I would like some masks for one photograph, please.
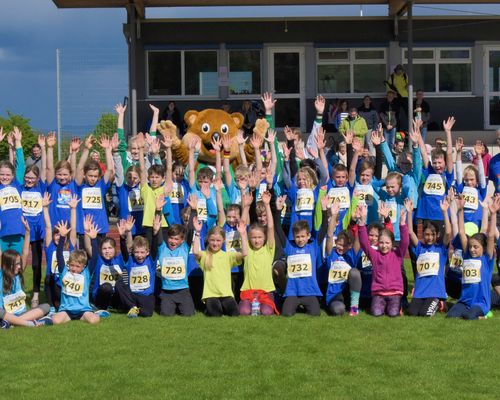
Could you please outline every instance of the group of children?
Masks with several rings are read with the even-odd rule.
[[[38,136],[42,164],[25,167],[21,132],[16,128],[7,135],[0,131],[0,140],[8,139],[11,159],[0,163],[0,242],[2,251],[0,277],[0,319],[3,327],[61,324],[75,319],[97,324],[111,309],[125,311],[129,317],[151,317],[156,309],[162,316],[190,316],[202,309],[208,316],[269,315],[293,316],[298,310],[317,317],[323,307],[329,314],[358,316],[360,307],[375,316],[431,316],[446,309],[447,297],[458,299],[446,316],[475,319],[489,316],[493,298],[498,299],[491,287],[495,256],[497,238],[496,215],[500,207],[500,197],[487,196],[483,163],[461,169],[462,140],[457,138],[457,156],[454,164],[451,131],[455,121],[452,117],[443,123],[447,141],[446,151],[437,148],[429,155],[420,133],[420,122],[415,120],[410,130],[408,148],[395,160],[380,127],[369,135],[376,152],[373,158],[365,143],[350,130],[345,133],[346,163],[332,162],[328,156],[321,121],[326,101],[319,95],[315,101],[316,117],[311,134],[312,144],[305,149],[298,130],[285,128],[286,141],[280,149],[273,127],[274,100],[268,92],[261,97],[270,127],[264,139],[256,134],[246,139],[241,131],[236,139],[240,150],[239,166],[230,165],[232,139],[228,135],[214,136],[211,143],[216,162],[214,167],[197,162],[199,139],[190,138],[188,166],[172,158],[173,137],[166,131],[157,132],[159,110],[152,105],[153,117],[149,134],[138,133],[126,143],[123,124],[126,107],[117,104],[118,133],[98,140],[106,160],[105,170],[88,155],[97,143],[93,136],[71,140],[69,158],[54,164],[55,133]],[[105,196],[114,183],[117,192],[119,247],[110,233]],[[23,286],[23,274],[30,254],[35,278],[30,310]],[[40,304],[41,265],[44,252],[46,262],[45,291],[48,304]],[[415,284],[410,294],[404,261],[409,252]],[[254,151],[254,163],[248,164],[243,148],[248,140]],[[389,172],[382,176],[384,161]]]

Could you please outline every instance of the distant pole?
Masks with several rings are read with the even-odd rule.
[[[60,49],[56,49],[56,83],[57,87],[56,91],[57,103],[57,148],[58,160],[62,159],[61,158],[61,104],[60,89],[61,87],[60,82]]]
[[[413,2],[408,0],[407,5],[407,15],[408,47],[407,45],[408,55],[407,59],[408,63],[407,73],[408,79],[408,116],[408,133],[412,127],[413,115],[413,15],[412,8]]]

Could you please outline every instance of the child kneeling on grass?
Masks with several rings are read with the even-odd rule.
[[[406,223],[406,210],[401,207],[400,218],[400,242],[397,248],[393,248],[395,243],[393,233],[386,229],[382,230],[379,236],[378,250],[373,249],[368,238],[366,226],[367,209],[366,205],[360,205],[359,234],[359,239],[361,247],[372,263],[372,296],[371,313],[375,316],[387,315],[391,317],[395,317],[400,315],[401,301],[403,293],[403,280],[401,268],[409,243],[409,235]]]
[[[10,249],[4,251],[1,255],[0,282],[0,327],[6,329],[12,325],[29,327],[43,325],[52,325],[52,320],[48,317],[43,317],[49,312],[50,308],[49,304],[42,304],[28,311],[26,305],[26,295],[23,289],[23,272],[25,268],[29,252],[30,240],[30,232],[29,225],[23,218],[23,222],[26,230],[22,250],[22,257],[16,250]]]
[[[226,252],[222,250],[222,246],[225,240],[225,233],[223,228],[215,226],[209,230],[207,237],[207,244],[205,252],[200,249],[200,234],[203,224],[197,217],[194,221],[195,234],[193,252],[204,275],[204,283],[202,299],[206,305],[206,312],[208,316],[222,316],[223,314],[231,316],[239,316],[238,306],[233,296],[231,281],[231,268],[241,264],[242,260],[247,254],[248,241],[246,230],[246,222],[242,220],[239,221],[237,228],[242,240],[242,252]]]

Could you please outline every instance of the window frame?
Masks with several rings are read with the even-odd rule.
[[[428,51],[433,51],[433,58],[425,59],[413,59],[413,65],[434,65],[435,75],[435,91],[429,92],[426,91],[426,94],[443,97],[472,96],[474,91],[473,70],[474,66],[473,61],[473,47],[462,46],[458,47],[416,47],[412,50],[417,51],[421,50]],[[470,65],[470,91],[457,91],[453,92],[447,91],[439,91],[440,83],[439,66],[445,64],[466,64]],[[444,50],[446,51],[461,50],[467,50],[470,55],[466,58],[442,58],[440,52]],[[409,49],[406,47],[401,47],[401,59],[403,65],[407,65],[408,61],[405,53]],[[414,91],[419,88],[414,87]]]
[[[186,88],[185,57],[185,52],[215,52],[217,58],[216,63],[217,67],[216,72],[218,77],[219,71],[220,51],[217,49],[158,49],[145,50],[145,61],[146,99],[155,99],[162,100],[166,99],[171,100],[197,100],[201,99],[208,100],[219,100],[220,85],[217,82],[218,92],[216,95],[186,95],[185,92]],[[180,53],[181,79],[181,95],[154,95],[150,94],[149,75],[150,71],[149,66],[149,53],[165,53],[168,52]]]
[[[227,55],[227,63],[228,85],[228,100],[241,100],[245,99],[252,100],[260,100],[263,92],[263,53],[262,49],[258,48],[252,48],[250,49],[246,48],[232,48],[226,49]],[[260,89],[259,93],[245,94],[231,94],[229,89],[230,87],[230,81],[231,65],[230,52],[233,51],[259,51],[259,63],[260,85]]]
[[[320,93],[319,89],[318,74],[318,67],[321,65],[345,65],[349,66],[349,92],[335,92],[321,93],[326,98],[334,98],[338,97],[345,98],[358,98],[367,94],[373,97],[385,96],[385,91],[381,90],[380,92],[355,92],[354,71],[354,65],[369,65],[378,64],[383,65],[387,74],[387,67],[388,47],[355,47],[351,48],[345,47],[334,47],[330,48],[324,47],[316,48],[315,63],[315,83],[316,93]],[[343,60],[321,60],[319,57],[319,53],[327,51],[340,51],[348,53],[348,58]],[[355,56],[358,51],[383,51],[383,59],[356,59]],[[386,79],[386,74],[384,74],[384,79]]]

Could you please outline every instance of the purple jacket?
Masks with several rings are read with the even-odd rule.
[[[403,282],[401,268],[405,255],[409,245],[409,237],[407,225],[400,225],[400,242],[399,247],[384,255],[371,247],[368,237],[366,226],[359,226],[359,239],[361,247],[372,263],[372,285],[371,287],[372,295],[376,295],[381,292],[394,291],[403,292]]]

